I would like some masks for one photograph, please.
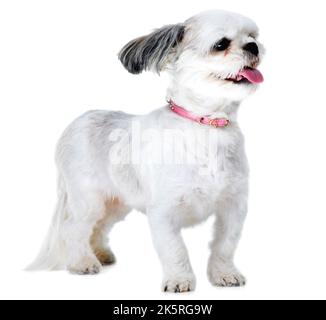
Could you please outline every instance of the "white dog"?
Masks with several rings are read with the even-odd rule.
[[[164,273],[163,290],[170,292],[185,292],[194,290],[196,281],[181,234],[181,228],[201,223],[212,215],[217,216],[208,269],[209,280],[216,286],[241,286],[245,284],[245,279],[234,265],[233,259],[247,212],[248,168],[244,147],[244,139],[237,123],[237,111],[241,101],[256,89],[263,80],[262,74],[256,69],[261,60],[264,47],[257,41],[258,29],[253,21],[237,14],[221,11],[210,11],[198,15],[181,24],[166,26],[146,36],[133,40],[122,49],[119,56],[122,63],[129,72],[137,74],[145,70],[167,71],[172,78],[167,95],[169,104],[145,116],[134,116],[120,112],[92,111],[85,114],[72,123],[59,141],[56,158],[59,172],[58,194],[58,205],[47,240],[32,269],[55,269],[66,268],[71,272],[79,274],[97,274],[102,266],[114,263],[115,258],[108,245],[107,234],[114,224],[123,219],[133,208],[147,214],[154,244],[162,264]]]

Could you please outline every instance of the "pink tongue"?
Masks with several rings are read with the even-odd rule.
[[[262,83],[264,80],[264,78],[262,74],[259,70],[255,69],[244,69],[238,74],[241,76],[245,78],[252,83],[257,84]]]

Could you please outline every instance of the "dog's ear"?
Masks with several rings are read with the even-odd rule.
[[[150,34],[131,41],[120,51],[119,58],[126,69],[131,73],[138,74],[145,70],[151,70],[159,73],[163,68],[171,53],[175,52],[178,45],[183,39],[185,31],[185,26],[180,24],[175,25],[169,25],[157,30]]]

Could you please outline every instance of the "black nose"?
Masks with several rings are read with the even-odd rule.
[[[244,50],[249,52],[254,55],[257,56],[259,55],[259,49],[256,43],[254,42],[253,42],[246,44],[243,48]]]

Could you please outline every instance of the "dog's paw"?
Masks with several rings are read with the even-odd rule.
[[[245,286],[246,282],[246,280],[244,276],[238,272],[236,271],[224,272],[216,270],[217,271],[211,272],[209,274],[209,279],[211,283],[215,286],[220,287],[240,287]]]
[[[68,271],[73,274],[80,275],[94,275],[98,274],[101,270],[101,265],[98,261],[98,260],[90,258],[84,258],[80,263],[73,265],[68,266]]]
[[[113,253],[110,249],[103,249],[97,251],[96,254],[97,259],[99,260],[102,265],[103,266],[107,266],[112,265],[116,263],[116,259],[114,254]]]
[[[181,277],[171,278],[164,281],[162,287],[164,292],[177,293],[183,293],[190,292],[195,290],[196,282],[195,278],[194,276],[190,276],[188,277]]]

